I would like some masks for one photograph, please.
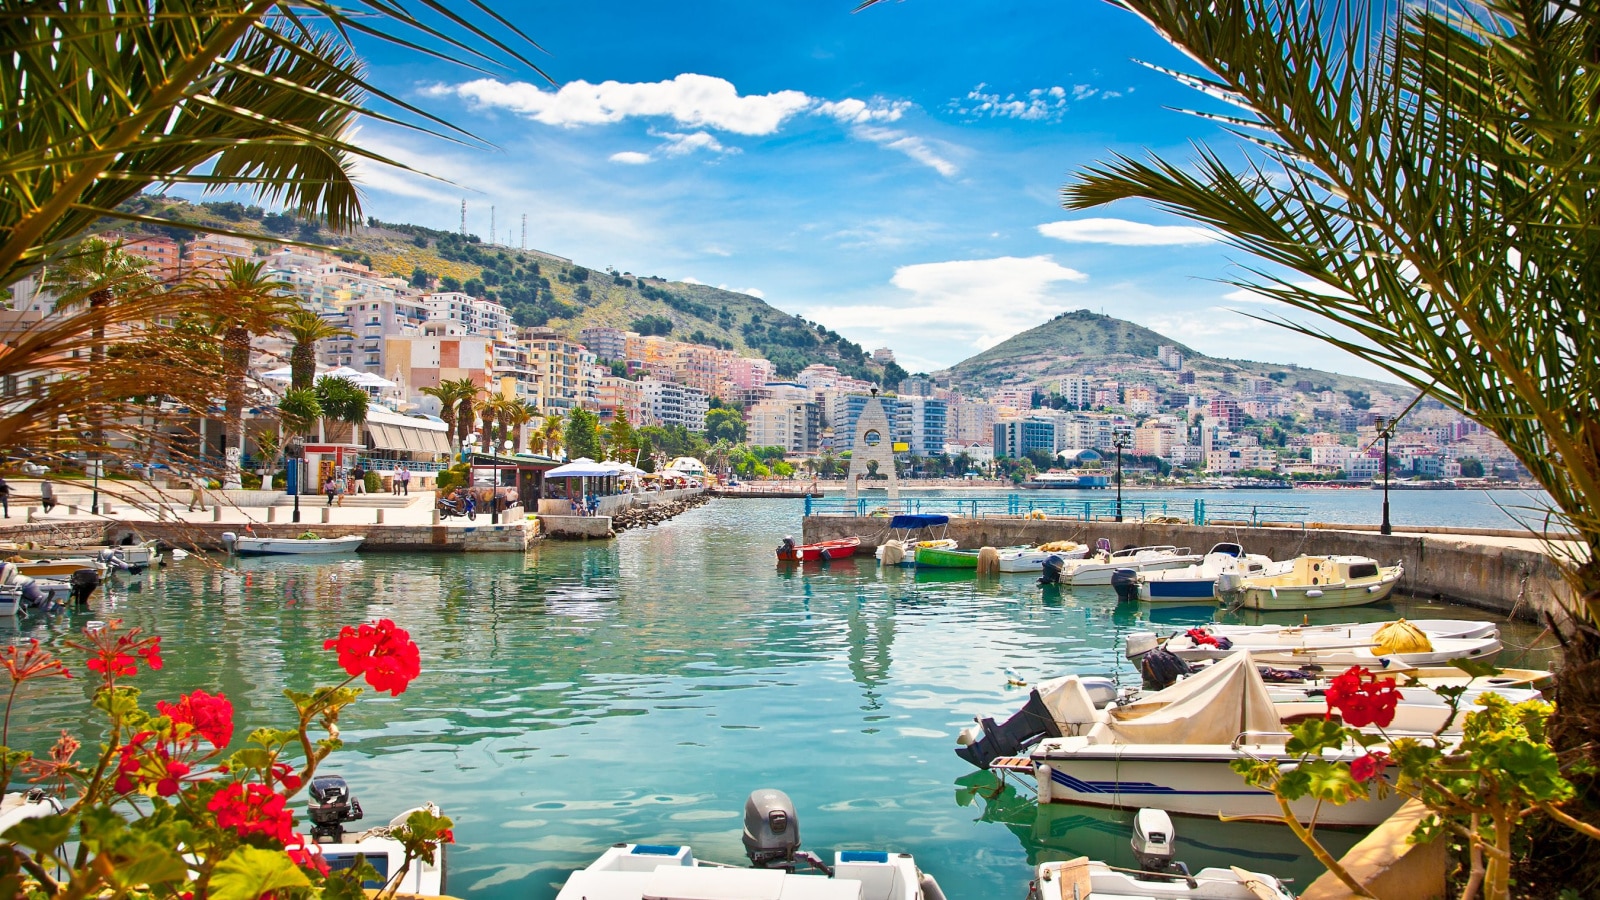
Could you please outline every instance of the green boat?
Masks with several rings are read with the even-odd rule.
[[[961,550],[918,546],[915,551],[915,561],[918,567],[966,569],[976,569],[980,550]]]

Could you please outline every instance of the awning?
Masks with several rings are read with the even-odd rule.
[[[365,430],[374,448],[383,450],[402,451],[409,449],[405,444],[402,436],[405,430],[394,428],[386,424],[369,421],[365,423]]]
[[[402,452],[418,453],[431,455],[449,453],[449,446],[445,431],[439,423],[426,419],[408,417],[380,410],[369,411],[364,427],[371,438],[374,448]]]
[[[948,524],[949,519],[948,515],[928,514],[903,514],[894,516],[890,522],[890,527],[894,529],[917,529]]]

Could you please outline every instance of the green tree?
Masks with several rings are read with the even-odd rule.
[[[746,426],[742,413],[737,409],[729,407],[720,407],[707,411],[705,437],[708,442],[714,442],[718,440],[726,440],[731,443],[740,443],[745,439]]]
[[[610,423],[606,427],[606,440],[611,458],[632,464],[638,450],[638,438],[624,411],[619,409]]]
[[[350,426],[349,432],[339,436],[350,443],[359,443],[356,427],[365,422],[370,400],[368,392],[347,378],[325,376],[317,379],[313,390],[324,419],[339,422]]]
[[[1485,468],[1481,460],[1475,457],[1464,457],[1459,460],[1461,468],[1461,476],[1468,478],[1484,478]]]
[[[597,416],[591,411],[575,406],[568,414],[565,426],[565,441],[568,457],[572,459],[582,458],[599,459],[603,455],[601,451]]]
[[[227,449],[223,478],[224,485],[237,484],[244,436],[244,410],[248,402],[246,383],[250,365],[252,335],[273,333],[284,327],[288,315],[299,306],[287,293],[292,286],[267,275],[264,262],[231,258],[222,272],[207,277],[203,291],[217,300],[213,325],[221,332],[226,399],[224,435],[233,443]]]
[[[286,316],[283,328],[294,343],[290,354],[291,388],[298,389],[311,388],[314,382],[316,365],[316,345],[318,341],[338,337],[354,336],[348,330],[338,327],[314,312],[304,309],[295,309]]]

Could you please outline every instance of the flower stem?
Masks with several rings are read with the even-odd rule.
[[[1315,858],[1357,896],[1374,900],[1378,899],[1350,874],[1317,840],[1313,833],[1300,824],[1298,818],[1293,812],[1288,801],[1282,797],[1275,795],[1282,811],[1282,820],[1312,853]]]

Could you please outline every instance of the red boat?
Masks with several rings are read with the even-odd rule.
[[[848,538],[803,545],[796,545],[791,538],[785,538],[784,542],[777,548],[777,557],[780,562],[808,562],[826,559],[839,559],[851,557],[855,555],[861,543],[859,538]]]

